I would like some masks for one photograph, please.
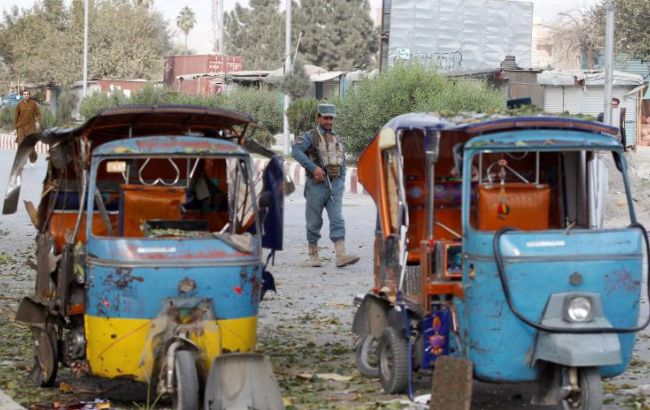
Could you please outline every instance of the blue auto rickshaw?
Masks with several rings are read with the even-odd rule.
[[[600,409],[603,403],[601,378],[622,374],[630,363],[636,332],[648,325],[648,318],[639,323],[643,273],[644,254],[649,254],[646,230],[637,222],[623,149],[618,139],[618,129],[582,120],[554,117],[464,118],[449,121],[430,114],[407,114],[394,119],[383,128],[359,158],[359,179],[378,205],[378,219],[375,246],[375,285],[359,304],[352,330],[360,336],[356,358],[362,373],[379,377],[386,393],[410,392],[412,371],[435,367],[431,408],[443,408],[448,396],[463,391],[471,396],[471,379],[499,383],[538,382],[541,387],[532,402],[570,409]],[[613,227],[604,223],[608,176],[621,179],[628,223]]]
[[[106,110],[76,129],[55,129],[29,137],[19,148],[3,213],[14,213],[20,187],[20,171],[37,139],[49,145],[48,169],[38,210],[29,203],[27,207],[38,230],[36,292],[21,302],[16,318],[31,324],[35,348],[34,382],[41,386],[52,386],[60,363],[79,371],[105,378],[126,378],[156,386],[159,395],[171,397],[173,409],[221,409],[245,406],[264,409],[282,409],[282,399],[268,359],[255,353],[258,306],[264,291],[273,288],[273,279],[262,257],[263,248],[282,249],[282,213],[285,182],[281,159],[245,136],[252,119],[247,114],[203,107],[151,107],[134,106]],[[251,151],[269,157],[262,175],[256,174]]]

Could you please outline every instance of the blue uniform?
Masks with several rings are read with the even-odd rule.
[[[292,155],[307,172],[307,177],[304,194],[306,199],[306,216],[307,240],[309,244],[316,244],[321,237],[320,231],[323,223],[322,215],[324,207],[327,211],[330,222],[330,239],[334,242],[345,239],[345,227],[342,212],[342,200],[345,184],[345,175],[346,171],[344,163],[340,168],[340,175],[331,179],[332,193],[330,197],[330,190],[326,182],[318,182],[313,179],[313,171],[320,165],[316,164],[315,159],[310,156],[309,152],[314,149],[314,139],[312,132],[308,131],[302,136],[297,136],[292,148]],[[325,130],[318,125],[319,132],[325,135]],[[332,130],[332,134],[336,135]]]

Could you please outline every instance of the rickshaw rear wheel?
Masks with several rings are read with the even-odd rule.
[[[380,338],[368,334],[361,337],[355,349],[355,359],[357,367],[362,375],[367,377],[374,378],[378,378],[380,373],[378,365],[379,361],[379,352],[378,347]]]
[[[561,409],[566,410],[594,410],[602,408],[603,400],[602,380],[597,367],[583,367],[578,369],[578,383],[579,391],[572,392],[561,402]],[[563,386],[568,384],[568,368],[564,367],[561,370],[561,378]]]
[[[407,388],[409,367],[408,358],[408,342],[399,331],[392,327],[387,327],[382,334],[379,344],[379,370],[381,383],[385,392],[389,394],[399,394],[404,392]]]
[[[172,409],[177,410],[195,410],[199,408],[199,389],[198,374],[193,354],[189,351],[185,350],[180,350],[176,352],[174,360],[174,393],[172,396]]]
[[[58,361],[57,346],[55,338],[54,327],[48,326],[46,331],[39,327],[32,327],[32,337],[34,345],[34,364],[30,374],[30,378],[36,387],[52,387],[55,382],[58,370]]]

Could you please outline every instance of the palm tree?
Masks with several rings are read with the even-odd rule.
[[[196,20],[194,12],[186,5],[180,12],[176,19],[176,23],[178,27],[185,35],[185,48],[188,49],[187,41],[189,32],[191,31],[195,24]]]

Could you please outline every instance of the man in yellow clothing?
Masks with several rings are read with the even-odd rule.
[[[16,143],[20,145],[26,137],[39,131],[40,127],[39,121],[40,119],[40,109],[38,103],[30,98],[30,90],[25,90],[22,92],[23,100],[18,103],[16,107],[14,124],[17,134]],[[33,150],[30,156],[30,162],[35,162],[37,158],[37,153]]]

